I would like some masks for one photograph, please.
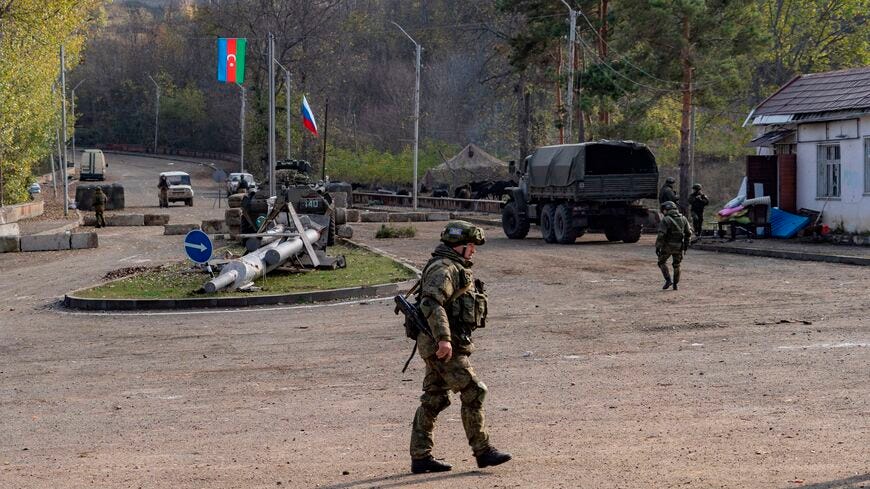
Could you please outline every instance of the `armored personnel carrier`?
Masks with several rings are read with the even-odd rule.
[[[508,189],[510,197],[502,206],[502,225],[507,238],[522,239],[526,237],[532,224],[538,225],[544,240],[549,243],[571,243],[588,231],[602,231],[609,241],[638,242],[644,224],[656,222],[657,212],[639,205],[639,199],[657,198],[658,171],[655,157],[646,145],[630,141],[602,141],[541,147],[522,161],[517,169],[519,185]]]

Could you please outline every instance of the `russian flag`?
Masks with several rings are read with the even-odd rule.
[[[318,136],[318,131],[314,116],[309,105],[305,96],[303,95],[301,110],[303,126],[316,136]]]
[[[244,81],[246,38],[218,38],[217,43],[218,52],[217,59],[217,80],[224,83],[237,83],[242,84]]]

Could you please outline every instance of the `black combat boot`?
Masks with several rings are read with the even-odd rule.
[[[664,290],[668,289],[672,284],[671,277],[669,271],[666,267],[666,265],[665,265],[661,267],[660,268],[665,281],[665,283],[662,288]]]
[[[675,268],[674,273],[673,286],[673,290],[678,290],[678,283],[680,279],[680,270]]]
[[[412,459],[411,468],[412,473],[417,474],[433,472],[442,472],[451,470],[452,466],[449,464],[435,460],[431,455],[421,459]]]
[[[486,452],[476,456],[477,465],[480,468],[499,465],[511,460],[512,457],[509,453],[501,452],[494,448],[490,447]]]

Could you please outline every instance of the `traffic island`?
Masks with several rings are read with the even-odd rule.
[[[64,305],[70,308],[88,310],[132,310],[222,308],[262,305],[310,303],[394,295],[413,284],[419,273],[416,269],[374,249],[347,242],[329,249],[329,254],[335,256],[342,255],[346,258],[347,268],[332,270],[313,270],[299,273],[288,269],[278,269],[255,281],[251,291],[233,291],[205,294],[201,288],[210,278],[208,274],[186,262],[179,262],[156,267],[140,267],[117,270],[106,275],[106,283],[75,291],[65,296]]]

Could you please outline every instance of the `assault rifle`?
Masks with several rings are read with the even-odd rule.
[[[431,339],[437,344],[437,341],[430,329],[422,313],[416,305],[409,303],[405,297],[401,295],[396,295],[394,299],[396,306],[394,311],[397,316],[401,312],[405,317],[406,333],[410,338],[409,330],[409,326],[418,331],[423,333]],[[406,371],[409,364],[416,352],[417,345],[416,339],[411,354],[403,366],[402,373]],[[416,338],[415,334],[412,338]]]

